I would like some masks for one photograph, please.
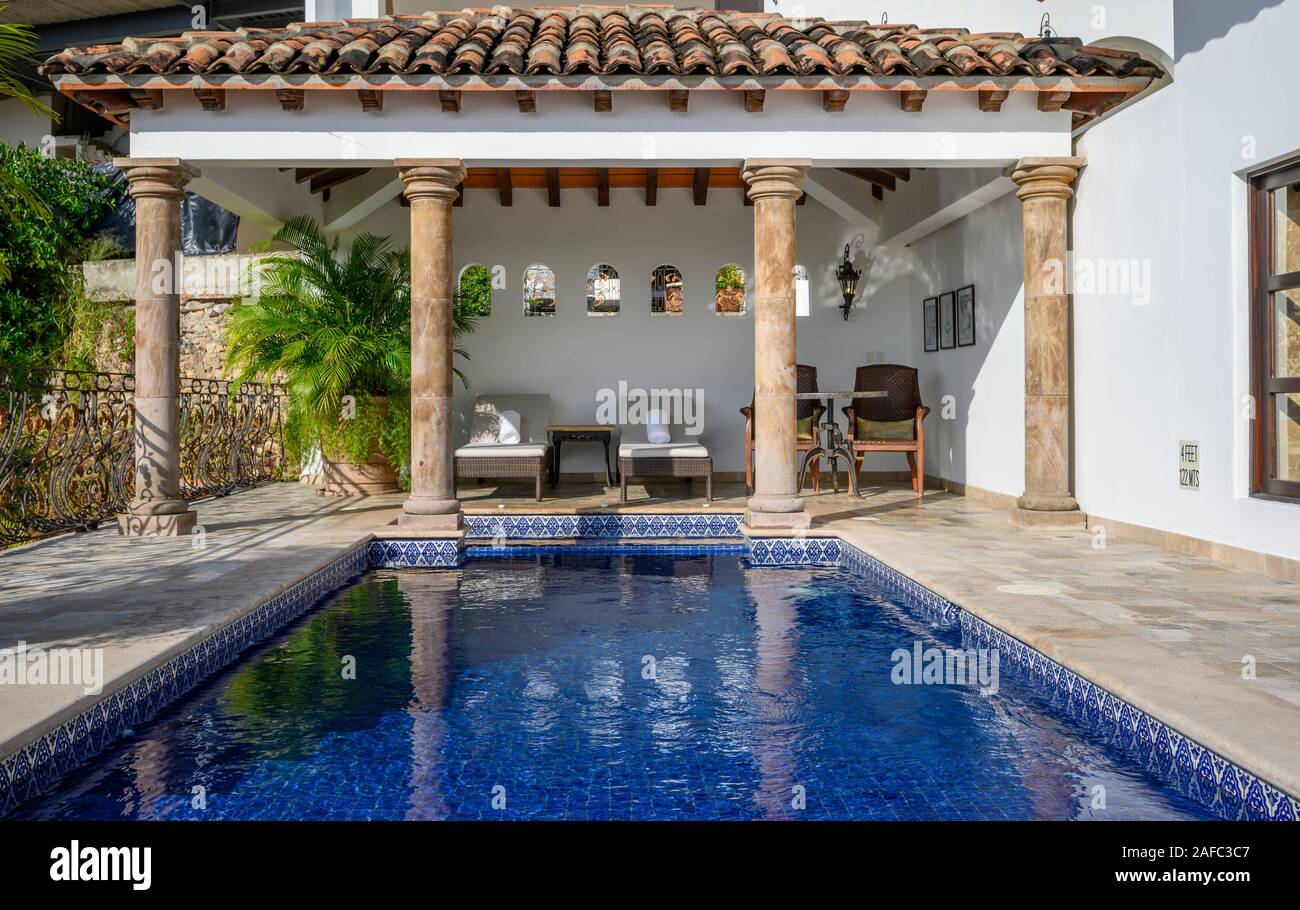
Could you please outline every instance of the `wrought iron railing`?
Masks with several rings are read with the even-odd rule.
[[[94,529],[100,522],[124,510],[133,493],[134,378],[131,374],[39,369],[0,371],[0,547],[70,529]],[[182,378],[180,401],[182,494],[189,499],[224,494],[284,477],[283,418],[287,403],[281,386]]]

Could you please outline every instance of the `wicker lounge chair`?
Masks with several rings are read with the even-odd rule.
[[[806,435],[801,426],[795,446],[797,452],[807,452],[819,443],[821,419],[825,412],[825,405],[816,400],[796,400],[796,421],[810,420]],[[740,409],[740,413],[746,417],[744,448],[746,493],[752,494],[754,487],[754,402],[751,398],[751,405]],[[809,365],[797,364],[796,392],[818,392],[817,368]],[[815,458],[810,465],[813,492],[818,493],[820,488],[820,458]]]
[[[706,500],[712,501],[712,460],[708,449],[703,445],[688,439],[681,424],[674,423],[669,425],[672,440],[667,443],[651,443],[646,440],[647,427],[643,424],[621,427],[618,460],[620,479],[620,502],[627,502],[628,477],[657,477],[704,478],[706,482]]]
[[[542,501],[542,479],[549,474],[552,454],[551,447],[547,439],[547,428],[550,422],[550,399],[548,395],[484,395],[476,398],[469,443],[455,451],[455,473],[457,479],[530,479],[534,481],[536,502]],[[520,443],[502,445],[498,440],[500,413],[507,410],[517,411],[520,416]]]
[[[854,391],[886,391],[887,397],[854,399],[842,410],[848,419],[847,441],[855,457],[854,470],[860,471],[866,452],[902,452],[906,454],[911,474],[913,490],[922,496],[924,485],[924,419],[931,410],[921,403],[917,368],[901,365],[878,364],[859,367],[856,372]]]

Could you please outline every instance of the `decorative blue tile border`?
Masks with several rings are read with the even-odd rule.
[[[461,564],[458,541],[453,539],[411,539],[407,540],[375,540],[370,543],[368,549],[369,566],[373,568],[454,568]]]
[[[369,568],[368,547],[360,546],[128,685],[100,699],[97,703],[0,762],[0,815],[4,815],[20,803],[41,794],[59,776],[90,759],[130,727],[146,722],[209,676],[232,662],[240,653],[276,632],[284,625],[320,602],[322,598]]]
[[[774,537],[770,538],[751,538],[749,542],[750,550],[750,561],[757,566],[837,566],[841,565],[842,551],[840,539],[829,537]]]
[[[1093,733],[1117,745],[1147,767],[1160,773],[1175,789],[1229,819],[1300,821],[1300,800],[1284,792],[1034,649],[851,545],[843,543],[841,566],[848,571],[873,578],[938,626],[960,625],[964,646],[997,650],[1009,659],[1005,664],[1050,691],[1052,703],[1078,720]]]
[[[739,526],[744,517],[742,513],[614,513],[608,514],[551,515],[547,514],[473,514],[464,516],[468,539],[574,539],[701,538],[722,539],[739,537]]]

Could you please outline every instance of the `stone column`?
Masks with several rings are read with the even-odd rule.
[[[796,261],[795,213],[801,182],[811,164],[811,160],[787,159],[746,160],[742,174],[753,202],[755,293],[754,322],[755,367],[755,492],[747,504],[746,523],[752,528],[805,528],[811,523],[797,489],[796,421],[793,395],[796,390],[796,314],[793,272]]]
[[[124,171],[136,209],[135,293],[134,494],[126,513],[119,517],[119,532],[133,536],[173,536],[190,533],[198,519],[181,495],[180,462],[179,294],[181,277],[177,268],[177,254],[181,247],[181,204],[186,184],[200,172],[177,158],[126,158],[113,162]]]
[[[1011,511],[1012,522],[1021,526],[1084,527],[1087,521],[1070,492],[1070,414],[1069,265],[1067,245],[1068,203],[1074,192],[1072,185],[1085,161],[1081,158],[1024,158],[1010,169],[1010,175],[1019,188],[1017,194],[1023,205],[1025,376],[1025,491]]]
[[[455,495],[452,428],[452,309],[453,303],[452,206],[466,174],[459,159],[400,159],[395,161],[410,204],[411,230],[411,339],[412,361],[411,398],[411,495],[405,502],[398,522],[402,527],[454,531],[461,527],[461,506]]]

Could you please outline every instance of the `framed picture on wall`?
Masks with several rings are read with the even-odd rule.
[[[950,349],[956,347],[955,320],[955,293],[951,291],[941,294],[939,300],[939,344],[941,349]]]
[[[932,352],[939,350],[938,297],[928,297],[923,300],[924,351]]]
[[[976,342],[975,297],[973,284],[956,290],[956,333],[958,346],[973,346]]]

